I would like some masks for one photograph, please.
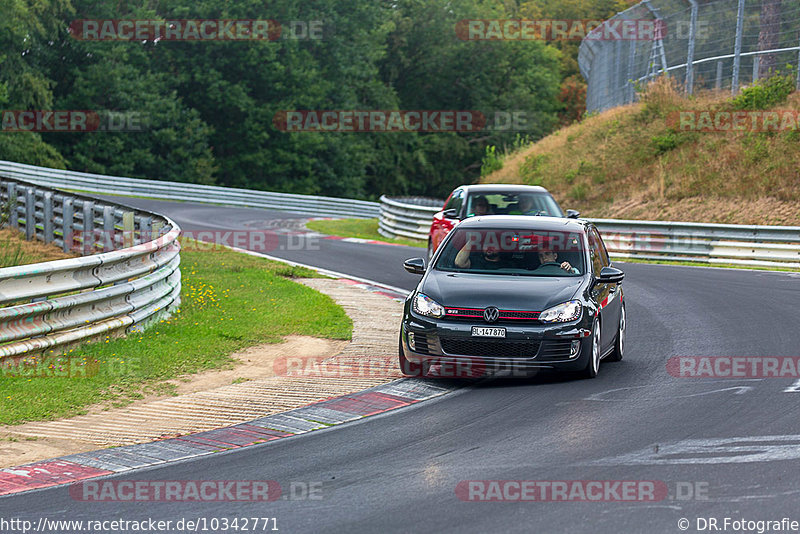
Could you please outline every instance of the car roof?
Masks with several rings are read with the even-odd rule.
[[[460,186],[469,193],[486,193],[490,192],[513,193],[530,193],[549,194],[548,190],[540,186],[536,186],[513,184],[475,184],[471,185]]]
[[[455,229],[470,228],[524,229],[528,230],[585,232],[591,223],[587,220],[545,216],[507,215],[486,215],[468,218],[460,222]]]

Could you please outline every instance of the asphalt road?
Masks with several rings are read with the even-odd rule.
[[[632,264],[623,265],[629,322],[628,345],[624,362],[603,364],[595,380],[564,380],[554,376],[491,380],[427,403],[322,431],[123,476],[118,480],[275,479],[285,488],[321,487],[318,499],[283,499],[267,504],[231,503],[86,503],[74,501],[63,487],[0,499],[0,517],[94,519],[154,519],[274,517],[280,532],[708,532],[706,520],[713,518],[722,532],[725,520],[800,520],[798,469],[800,465],[800,392],[787,392],[794,380],[773,377],[763,380],[674,378],[665,371],[668,358],[675,356],[800,356],[800,276],[793,274]],[[464,502],[456,496],[457,484],[468,480],[609,481],[656,481],[670,493],[659,502]],[[423,250],[320,240],[318,250],[273,250],[271,254],[411,289],[418,279],[402,271],[401,260]],[[275,217],[288,218],[284,213],[127,199],[132,203],[167,213],[184,228],[244,228]],[[678,522],[685,517],[690,528],[682,531]],[[736,532],[733,522],[725,530]]]

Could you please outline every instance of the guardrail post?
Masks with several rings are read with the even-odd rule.
[[[9,182],[7,186],[8,205],[7,207],[9,215],[9,223],[12,228],[18,228],[19,225],[17,209],[17,203],[16,184],[13,182]]]
[[[82,256],[90,255],[93,253],[94,243],[94,202],[84,200],[82,212],[83,216],[83,232],[82,239],[83,251]]]
[[[114,232],[115,234],[114,208],[111,206],[103,206],[103,238],[100,240],[103,252],[108,252],[115,249]]]
[[[62,249],[65,252],[69,252],[72,250],[74,243],[74,214],[73,197],[69,197],[65,196],[62,205],[62,234],[63,238]]]
[[[152,234],[152,221],[151,217],[141,217],[139,225],[139,238],[138,243],[140,244],[149,241]]]
[[[25,232],[27,240],[32,240],[35,235],[35,192],[33,188],[27,188],[25,192]]]
[[[43,236],[44,242],[48,244],[53,242],[54,238],[54,222],[53,199],[53,193],[48,191],[44,193],[43,198]]]
[[[735,96],[737,94],[739,86],[739,76],[741,53],[744,15],[744,8],[745,0],[738,0],[737,21],[736,35],[734,48],[733,71],[731,86],[731,94]]]
[[[135,242],[135,213],[131,211],[127,211],[123,213],[122,220],[122,248],[128,248],[134,246]]]

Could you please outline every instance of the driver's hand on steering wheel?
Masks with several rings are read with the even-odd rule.
[[[567,261],[565,261],[561,263],[560,266],[563,270],[570,272],[572,271],[572,267],[570,263]]]

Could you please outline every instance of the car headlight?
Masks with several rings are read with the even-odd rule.
[[[443,317],[445,313],[444,307],[429,297],[421,293],[417,293],[413,300],[413,308],[415,312],[421,315],[430,317],[439,318]]]
[[[539,320],[546,323],[567,322],[580,318],[582,311],[582,303],[578,300],[572,300],[567,302],[554,306],[542,312],[539,316]]]

